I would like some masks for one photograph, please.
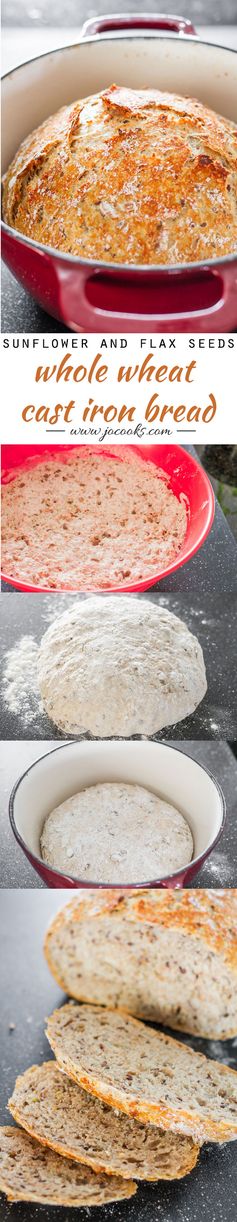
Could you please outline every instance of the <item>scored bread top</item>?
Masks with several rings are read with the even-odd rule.
[[[144,264],[176,264],[223,256],[234,251],[237,244],[237,216],[235,202],[237,163],[236,131],[234,125],[194,99],[155,90],[134,90],[113,85],[102,93],[77,101],[49,118],[23,142],[6,174],[3,195],[3,219],[19,231],[43,244],[71,254],[106,262]]]
[[[60,1067],[87,1091],[144,1123],[152,1123],[162,1128],[190,1135],[198,1142],[209,1140],[220,1142],[234,1139],[237,1135],[237,1073],[226,1066],[197,1053],[189,1047],[119,1011],[93,1006],[70,1003],[53,1012],[47,1023],[47,1035]]]
[[[101,1205],[121,1199],[131,1198],[136,1191],[136,1185],[131,1181],[126,1181],[114,1176],[109,1177],[101,1173],[97,1175],[89,1167],[76,1164],[74,1160],[63,1158],[58,1154],[35,1141],[25,1132],[17,1128],[5,1126],[0,1129],[0,1188],[6,1194],[9,1201],[21,1200],[66,1206],[84,1206]]]
[[[63,1073],[54,1061],[49,1061],[39,1066],[33,1066],[17,1079],[12,1097],[9,1101],[9,1109],[15,1120],[34,1137],[62,1154],[91,1166],[94,1170],[119,1175],[126,1179],[154,1180],[180,1178],[192,1170],[197,1160],[198,1148],[189,1137],[160,1130],[150,1124],[146,1126],[131,1118],[112,1110],[108,1105],[88,1094]]]
[[[44,949],[49,968],[60,987],[78,1000],[121,1007],[139,1017],[161,1022],[174,1028],[212,1039],[225,1039],[235,1035],[237,1030],[237,894],[236,890],[210,891],[140,890],[127,894],[109,891],[105,893],[90,892],[84,897],[75,897],[61,909],[53,919],[46,934]]]

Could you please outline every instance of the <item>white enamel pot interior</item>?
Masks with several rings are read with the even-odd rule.
[[[224,825],[225,813],[225,802],[219,787],[211,775],[199,764],[182,751],[163,743],[111,741],[85,742],[70,742],[54,749],[33,764],[16,783],[10,799],[10,820],[16,838],[37,870],[40,863],[42,867],[39,871],[48,885],[54,885],[52,878],[53,871],[48,869],[42,861],[40,851],[40,837],[46,816],[52,809],[83,788],[101,782],[121,782],[140,785],[158,794],[177,807],[186,818],[192,833],[194,846],[193,858],[190,866],[180,870],[168,879],[166,885],[180,885],[194,874],[219,838]],[[140,884],[157,885],[159,879],[145,880],[141,877]],[[68,876],[57,875],[61,880],[56,885],[67,885]],[[98,879],[92,879],[87,885],[98,885]],[[131,860],[131,878],[128,885],[133,885]],[[71,879],[74,886],[80,880]]]
[[[33,60],[13,70],[4,77],[2,85],[2,170],[5,171],[23,139],[46,118],[64,105],[106,88],[113,83],[134,88],[156,88],[194,97],[226,117],[237,122],[237,59],[234,51],[209,44],[194,37],[149,32],[145,36],[134,33],[127,35],[104,35],[83,40],[76,45],[54,51]]]

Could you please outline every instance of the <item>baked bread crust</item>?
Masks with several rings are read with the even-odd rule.
[[[224,1064],[208,1058],[176,1040],[142,1023],[119,1010],[85,1005],[79,1006],[71,1002],[53,1012],[48,1020],[46,1034],[58,1063],[65,1073],[91,1094],[145,1124],[149,1123],[174,1132],[189,1135],[200,1145],[206,1140],[220,1143],[237,1138],[237,1072]]]
[[[101,1174],[96,1175],[90,1168],[63,1157],[37,1142],[21,1129],[3,1125],[0,1129],[0,1190],[6,1194],[8,1201],[33,1201],[44,1204],[80,1207],[85,1206],[100,1205],[132,1197],[137,1192],[137,1185],[131,1180],[125,1180],[120,1177]]]
[[[235,995],[237,979],[237,890],[181,890],[138,889],[128,893],[109,891],[105,893],[92,892],[71,899],[54,917],[46,933],[44,944],[44,952],[50,970],[59,986],[78,1000],[94,1004],[96,1000],[93,988],[88,996],[88,986],[83,985],[83,964],[80,971],[80,941],[83,937],[83,928],[96,926],[99,940],[103,942],[103,922],[109,920],[116,940],[116,929],[119,920],[120,938],[120,973],[119,980],[120,998],[123,981],[123,954],[128,954],[127,926],[138,929],[144,930],[148,943],[151,931],[151,945],[153,931],[162,930],[183,935],[185,942],[190,940],[190,955],[195,945],[201,944],[217,958],[217,976],[220,981],[221,961],[233,982],[233,995]],[[72,953],[77,926],[79,931],[78,954],[78,987],[71,989],[70,978],[70,965],[63,968],[63,956],[58,954],[58,940],[63,939],[64,931],[72,930]],[[224,1025],[222,1029],[200,1030],[203,1038],[224,1039],[236,1037],[236,1024],[232,1027],[230,1022],[229,1028]],[[145,990],[145,1009],[142,1005],[141,979],[139,982],[139,1007],[131,1011],[123,993],[123,1009],[136,1014],[140,1018],[155,1018],[154,1010],[149,1014]],[[178,1021],[171,1024],[177,1030],[189,1030],[191,1034],[198,1034],[198,1029]],[[106,972],[101,977],[105,1005],[109,998],[106,989]],[[144,952],[140,964],[144,964],[145,940],[138,947],[138,954]],[[124,943],[121,938],[121,927],[124,923]],[[198,1003],[197,984],[194,992]],[[158,994],[160,989],[158,972]]]
[[[12,1097],[7,1104],[12,1116],[33,1138],[64,1156],[89,1166],[97,1173],[120,1176],[131,1181],[132,1175],[137,1180],[153,1181],[179,1179],[187,1175],[195,1167],[200,1149],[189,1137],[166,1132],[149,1125],[145,1128],[136,1121],[108,1108],[99,1100],[89,1095],[64,1074],[53,1060],[38,1066],[32,1066],[17,1078]],[[59,1141],[59,1129],[62,1121],[62,1136]],[[48,1108],[51,1104],[51,1128]],[[65,1114],[68,1118],[65,1131]]]
[[[237,172],[237,131],[233,124],[195,100],[153,90],[132,90],[113,85],[102,93],[78,101],[53,115],[25,140],[18,151],[5,176],[3,194],[3,218],[10,226],[45,246],[90,260],[141,265],[173,265],[221,257],[233,253],[237,246],[237,219],[236,196]]]

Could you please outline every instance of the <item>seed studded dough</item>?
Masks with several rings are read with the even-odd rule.
[[[183,500],[179,501],[168,486],[165,473],[133,451],[125,455],[122,450],[96,453],[89,447],[74,448],[64,454],[20,469],[14,477],[2,486],[2,551],[3,569],[12,579],[21,580],[36,586],[46,586],[51,589],[100,590],[149,578],[161,571],[177,556],[185,536],[187,525],[187,513]]]
[[[178,617],[146,598],[131,596],[94,595],[73,602],[72,607],[54,620],[42,639],[39,656],[39,684],[44,707],[50,718],[64,733],[76,735],[84,731],[102,738],[117,736],[128,737],[134,734],[153,735],[166,726],[174,724],[192,713],[203,698],[207,687],[203,653],[198,640]]]
[[[68,799],[47,816],[41,837],[41,852],[44,861],[55,868],[84,880],[123,884],[164,877],[190,862],[193,852],[193,840],[188,824],[180,812],[153,793],[137,785],[105,783],[91,786]]]

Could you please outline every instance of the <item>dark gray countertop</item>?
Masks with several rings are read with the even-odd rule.
[[[235,672],[235,662],[237,650],[237,596],[203,595],[195,590],[192,595],[176,594],[160,595],[150,591],[142,596],[163,606],[181,618],[198,638],[203,649],[206,667],[208,688],[205,698],[191,717],[185,719],[175,727],[168,728],[159,737],[170,739],[178,732],[180,738],[207,738],[237,739],[237,706]],[[13,600],[7,596],[1,600],[1,651],[3,684],[0,688],[0,738],[5,739],[47,739],[64,737],[40,709],[38,701],[30,699],[25,713],[23,704],[19,714],[13,713],[4,701],[4,680],[7,651],[17,645],[22,636],[32,636],[39,643],[50,622],[56,616],[69,607],[75,596],[63,594],[42,595],[16,594]]]
[[[29,0],[3,0],[2,7],[2,16],[3,24],[9,26],[69,26],[80,25],[89,18],[106,13],[117,13],[121,7],[117,0],[98,0],[94,3],[87,4],[85,0],[38,0],[35,5]],[[160,11],[167,14],[174,11],[198,24],[231,24],[236,22],[236,0],[202,0],[183,0],[177,5],[168,0],[162,0],[159,6],[156,0],[149,0],[149,4],[145,5],[145,0],[124,0],[122,7],[122,12],[143,12],[147,10],[153,13]]]
[[[230,745],[225,742],[210,742],[182,741],[173,739],[171,744],[194,759],[209,770],[221,787],[225,797],[227,810],[226,824],[220,841],[216,848],[196,876],[192,887],[236,887],[237,873],[237,762]],[[5,744],[4,761],[1,770],[2,785],[0,825],[1,847],[0,888],[24,888],[44,889],[44,885],[27,860],[14,838],[10,826],[7,813],[9,793],[11,786],[25,770],[27,766],[55,746],[55,742],[48,742],[46,746],[29,742],[27,745],[20,742],[14,752],[15,743]],[[8,760],[12,751],[12,758],[8,765]],[[9,778],[6,783],[7,770]]]
[[[2,299],[1,322],[1,331],[7,333],[13,332],[32,333],[65,332],[67,328],[44,312],[10,273],[7,268],[2,262]]]
[[[216,501],[214,522],[208,537],[197,553],[186,563],[175,572],[161,581],[153,588],[162,592],[182,593],[202,596],[213,593],[219,595],[237,591],[237,545],[219,505]],[[14,587],[2,582],[2,592],[14,593]],[[191,453],[196,453],[191,447],[187,447]]]
[[[51,977],[43,957],[42,944],[45,930],[52,915],[68,897],[68,893],[32,892],[9,891],[0,896],[2,939],[1,1000],[2,1020],[1,1123],[11,1123],[6,1107],[16,1076],[30,1065],[49,1058],[51,1054],[44,1032],[45,1017],[63,1000],[63,996]],[[180,1181],[140,1186],[136,1196],[131,1201],[88,1211],[80,1210],[81,1222],[124,1222],[201,1222],[232,1222],[236,1215],[237,1201],[236,1160],[234,1142],[220,1147],[208,1145],[202,1149],[197,1166],[191,1175]],[[0,1222],[78,1222],[79,1210],[20,1204],[7,1204],[2,1197],[0,1207]],[[227,1041],[221,1044],[178,1036],[199,1050],[236,1068],[236,1041]]]

